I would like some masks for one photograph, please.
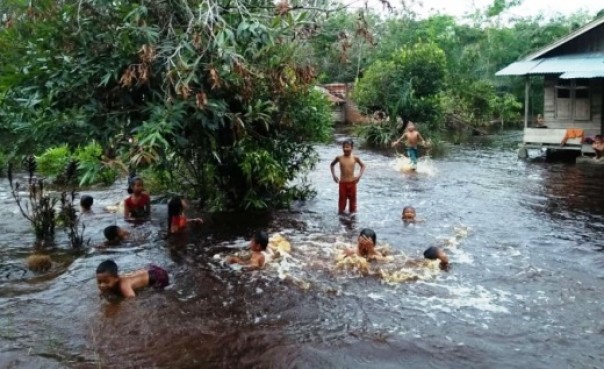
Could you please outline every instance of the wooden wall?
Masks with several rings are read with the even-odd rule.
[[[572,118],[572,111],[567,112],[570,117],[564,117],[563,114],[556,114],[556,86],[558,82],[558,75],[549,75],[544,77],[544,116],[545,124],[549,128],[581,128],[585,129],[588,136],[602,133],[602,122],[604,89],[604,79],[600,78],[589,80],[590,100],[590,119],[586,120],[577,120]],[[568,109],[574,109],[575,107],[572,101]],[[559,113],[565,109],[558,109]]]
[[[542,56],[543,57],[549,57],[572,54],[583,53],[604,52],[604,24],[599,26],[557,48]]]

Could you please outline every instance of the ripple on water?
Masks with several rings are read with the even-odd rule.
[[[399,173],[396,158],[367,150],[355,150],[369,168],[358,186],[359,213],[354,216],[336,216],[337,185],[330,179],[329,162],[342,150],[337,144],[317,146],[321,161],[309,178],[319,191],[316,199],[295,206],[296,211],[254,216],[223,214],[208,216],[206,224],[182,240],[166,242],[156,235],[165,228],[163,206],[154,206],[154,223],[134,229],[134,240],[114,249],[90,249],[76,256],[66,251],[52,253],[62,269],[55,275],[0,280],[0,366],[34,367],[172,367],[230,367],[497,368],[550,368],[567,362],[579,367],[603,367],[600,319],[602,312],[604,254],[600,242],[604,216],[604,197],[600,190],[603,172],[553,163],[517,161],[514,151],[480,147],[454,147],[449,158],[422,160],[416,173]],[[385,283],[378,273],[364,277],[356,269],[337,270],[337,253],[345,247],[354,247],[360,228],[374,227],[379,245],[388,247],[397,258],[390,266],[369,265],[370,271],[408,272],[396,262],[420,257],[425,247],[436,245],[446,248],[451,260],[451,270],[427,269],[415,282]],[[143,291],[137,299],[114,304],[99,299],[93,269],[105,258],[114,258],[124,272],[152,262],[167,268],[173,283],[165,292]],[[222,256],[245,248],[254,229],[261,228],[284,235],[293,249],[261,273],[233,270],[222,263]],[[4,265],[19,265],[31,253],[29,226],[19,217],[9,198],[0,199],[0,214],[7,221],[0,225],[0,259]],[[88,229],[95,245],[102,241],[101,229],[110,224],[129,226],[113,214],[98,214]],[[124,194],[122,184],[108,190],[89,191],[102,206],[115,204]],[[406,227],[399,219],[404,205],[413,205],[424,222]],[[5,182],[0,182],[0,197],[7,194]]]

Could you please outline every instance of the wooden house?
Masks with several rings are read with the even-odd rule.
[[[345,123],[346,119],[346,99],[334,94],[326,88],[321,86],[315,86],[315,89],[323,94],[328,100],[331,103],[332,121],[336,123]]]
[[[523,141],[520,145],[519,157],[527,157],[529,148],[544,148],[550,150],[576,150],[585,153],[593,152],[590,145],[584,143],[584,139],[603,133],[604,127],[604,16],[578,29],[566,36],[514,63],[497,72],[498,76],[510,75],[525,76],[525,108]],[[539,121],[529,119],[530,93],[530,76],[542,76],[544,80],[544,98],[543,115]]]

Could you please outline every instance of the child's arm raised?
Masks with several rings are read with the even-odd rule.
[[[337,156],[331,163],[330,168],[331,172],[334,182],[339,183],[339,179],[336,175],[334,170],[334,166],[339,162],[339,156]]]

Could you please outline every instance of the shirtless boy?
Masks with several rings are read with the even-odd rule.
[[[353,146],[353,140],[345,140],[342,145],[343,155],[337,156],[332,162],[330,167],[332,176],[335,182],[339,184],[339,190],[338,211],[341,215],[346,208],[347,200],[349,203],[349,212],[352,213],[356,212],[357,207],[356,200],[356,185],[362,177],[366,167],[364,163],[357,157],[352,154]],[[339,163],[340,167],[340,178],[337,177],[334,170],[334,166]],[[358,162],[360,168],[359,176],[355,176],[355,167]]]
[[[136,297],[135,289],[136,290],[149,286],[157,288],[163,288],[169,284],[169,277],[167,271],[155,265],[150,265],[146,268],[122,275],[118,275],[118,265],[112,260],[106,260],[99,264],[96,271],[97,286],[103,295],[115,295],[125,297]]]
[[[392,143],[392,147],[394,147],[402,141],[405,140],[406,152],[414,167],[417,167],[418,152],[417,147],[419,143],[423,143],[424,140],[420,133],[416,129],[414,123],[409,121],[405,133],[397,140]]]
[[[226,261],[231,264],[239,264],[245,266],[247,270],[261,269],[272,260],[273,254],[268,248],[269,238],[267,233],[263,231],[257,231],[254,235],[250,242],[251,255],[249,259],[245,260],[235,256],[229,256]]]

